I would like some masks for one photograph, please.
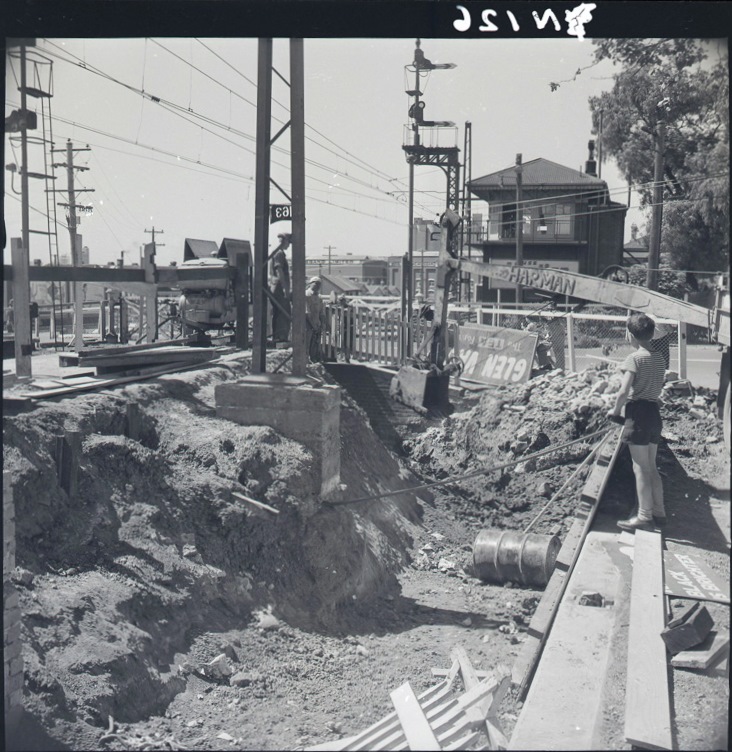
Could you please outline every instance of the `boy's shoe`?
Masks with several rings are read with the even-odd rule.
[[[636,515],[627,520],[621,520],[616,524],[623,530],[633,532],[638,529],[653,531],[654,527],[653,520],[643,520]]]
[[[662,527],[666,525],[667,523],[667,517],[665,516],[658,516],[654,515],[653,518],[653,523],[658,527]]]

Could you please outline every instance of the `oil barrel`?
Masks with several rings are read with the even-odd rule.
[[[547,584],[553,570],[561,545],[559,537],[510,531],[494,530],[482,530],[476,538],[473,547],[473,562],[475,573],[480,579],[496,583],[517,582],[526,585],[543,586]]]

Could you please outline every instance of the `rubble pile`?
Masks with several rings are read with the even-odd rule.
[[[605,363],[579,373],[567,373],[558,368],[521,385],[500,387],[484,392],[472,408],[454,414],[419,436],[405,441],[413,470],[439,481],[506,464],[525,456],[529,458],[504,469],[444,487],[441,494],[454,512],[477,528],[487,527],[523,529],[552,495],[556,492],[591,450],[596,439],[580,442],[536,458],[528,455],[563,445],[608,426],[606,415],[620,386],[620,374]],[[580,473],[556,504],[540,520],[533,532],[552,533],[574,510],[577,494],[586,474]]]
[[[606,414],[613,404],[621,383],[621,373],[615,364],[601,363],[594,367],[574,374],[557,369],[519,385],[498,387],[482,393],[477,403],[444,419],[442,423],[404,441],[412,470],[437,481],[499,466],[546,449],[558,447],[609,426]],[[508,468],[434,489],[442,503],[449,504],[451,510],[473,528],[524,529],[588,454],[597,439],[590,439],[514,465]],[[680,444],[680,435],[697,444],[713,444],[721,441],[721,422],[717,413],[715,390],[692,389],[688,381],[668,381],[663,392],[664,438],[683,454],[701,449]],[[588,473],[586,467],[531,529],[533,533],[559,533],[575,510],[578,494]]]

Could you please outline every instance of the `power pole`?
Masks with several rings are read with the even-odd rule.
[[[164,230],[158,230],[153,226],[151,230],[144,229],[144,233],[152,234],[152,243],[156,252],[157,247],[165,247],[165,243],[156,243],[156,232],[159,234],[164,234]]]
[[[15,309],[14,350],[17,377],[32,377],[31,359],[32,347],[29,306],[30,302],[29,263],[29,194],[28,173],[26,97],[26,45],[22,43],[20,48],[21,104],[21,111],[24,115],[21,119],[21,155],[22,160],[21,187],[22,212],[21,216],[22,228],[21,242],[22,248],[18,246],[16,238],[11,243],[11,260],[14,268],[13,299]]]
[[[663,185],[665,138],[665,122],[662,118],[657,123],[655,145],[654,172],[653,203],[652,211],[647,274],[647,289],[652,290],[658,290],[658,283],[660,258],[661,231],[663,207]]]
[[[88,146],[75,149],[70,139],[66,143],[66,150],[52,150],[52,152],[66,151],[66,163],[54,163],[52,167],[67,167],[67,185],[68,203],[59,203],[59,205],[65,207],[70,238],[72,267],[80,266],[81,258],[81,238],[77,232],[79,221],[76,214],[76,210],[86,208],[76,204],[76,194],[80,192],[93,192],[95,189],[75,189],[75,170],[85,171],[90,168],[73,164],[74,152],[91,151]],[[74,344],[77,351],[83,349],[83,287],[81,283],[76,282],[72,285],[74,306]]]
[[[463,221],[461,229],[460,242],[460,257],[464,255],[466,245],[468,260],[471,256],[472,210],[470,192],[468,186],[472,178],[472,125],[471,121],[465,121],[464,154],[463,158],[464,166],[463,175],[462,208]],[[462,288],[466,287],[465,296],[467,301],[471,302],[471,274],[464,274],[461,279],[460,294],[462,299]]]
[[[523,218],[522,195],[522,153],[517,153],[515,163],[516,181],[516,265],[520,268],[523,264]],[[517,283],[516,288],[516,303],[522,303],[523,289],[521,285]]]
[[[144,247],[141,263],[144,270],[146,282],[150,283],[145,299],[146,342],[151,343],[157,340],[158,329],[158,307],[155,265],[155,258],[158,246],[164,247],[165,244],[156,242],[156,232],[163,235],[163,230],[158,230],[153,226],[151,230],[144,229],[144,233],[152,233],[152,243]]]
[[[258,45],[257,114],[256,135],[255,214],[254,268],[253,293],[254,319],[252,361],[252,373],[266,373],[267,302],[268,280],[267,270],[268,256],[269,224],[271,129],[273,38],[259,38]]]
[[[292,373],[296,376],[304,376],[306,372],[307,358],[305,313],[306,234],[305,187],[304,52],[304,43],[302,38],[291,38],[290,43],[290,75],[291,157],[292,217],[292,320],[291,327],[293,348]]]
[[[332,250],[336,250],[337,248],[330,245],[323,247],[323,249],[328,251],[328,272],[330,275],[331,271],[331,252]]]

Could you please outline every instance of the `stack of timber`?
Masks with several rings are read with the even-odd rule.
[[[508,672],[497,671],[480,680],[463,651],[459,654],[453,653],[453,665],[445,673],[447,678],[417,696],[408,681],[389,694],[395,711],[357,735],[307,748],[313,750],[428,750],[501,749],[506,747],[495,743],[498,739],[505,744],[505,737],[500,733],[495,716],[498,705],[509,685]],[[462,675],[465,692],[459,696],[452,693],[452,686],[458,674]]]
[[[79,392],[97,390],[200,367],[217,358],[222,348],[208,347],[191,347],[164,343],[115,347],[89,348],[75,354],[70,353],[59,356],[61,367],[76,367],[76,372],[58,379],[33,380],[26,391],[16,396],[32,400],[71,396]]]
[[[132,375],[132,372],[142,372],[147,369],[190,365],[207,361],[216,357],[217,349],[213,347],[194,347],[164,343],[116,347],[90,348],[75,354],[63,354],[59,356],[60,366],[76,366],[82,368],[94,368],[97,375],[105,375],[113,373],[119,375]]]

